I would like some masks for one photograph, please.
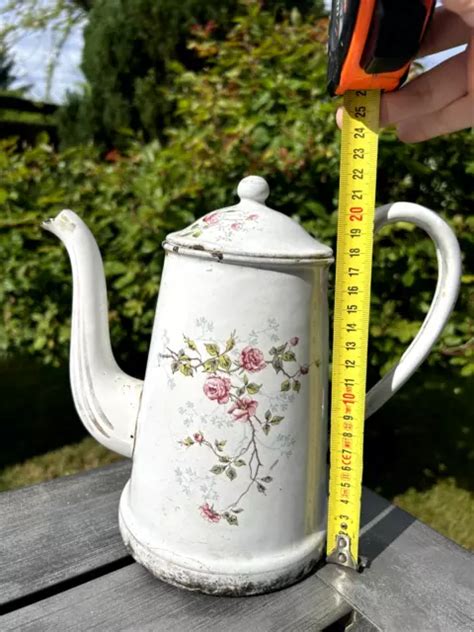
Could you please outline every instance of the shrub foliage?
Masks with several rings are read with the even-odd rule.
[[[175,112],[173,125],[165,129],[165,143],[155,141],[143,146],[131,139],[127,151],[112,150],[103,158],[93,146],[75,147],[56,154],[44,140],[18,154],[14,142],[3,142],[0,158],[0,259],[3,272],[0,287],[3,316],[0,327],[0,349],[3,354],[34,354],[47,363],[60,364],[68,353],[71,284],[69,263],[60,243],[40,231],[40,221],[66,207],[77,210],[91,226],[104,255],[109,291],[112,338],[120,359],[141,360],[148,347],[162,264],[161,241],[168,232],[179,229],[210,210],[231,203],[238,180],[252,172],[268,179],[271,189],[270,205],[292,216],[320,238],[335,247],[339,137],[334,122],[334,104],[326,95],[326,20],[305,24],[294,11],[291,17],[280,22],[254,2],[248,3],[223,42],[215,40],[210,29],[196,27],[190,47],[201,58],[205,71],[193,72],[173,61],[166,70],[174,79],[162,94],[164,105]],[[413,146],[402,145],[389,131],[381,139],[377,195],[379,204],[404,199],[431,207],[450,222],[460,240],[465,259],[465,271],[458,307],[429,361],[444,370],[449,367],[467,377],[471,373],[474,300],[472,266],[474,219],[467,214],[472,205],[473,137],[467,132]],[[429,239],[418,230],[398,226],[386,228],[376,240],[373,285],[370,362],[374,372],[384,372],[399,357],[427,314],[436,279],[436,257]]]
[[[248,0],[164,0],[97,0],[92,3],[84,35],[84,49],[81,67],[87,80],[86,90],[69,96],[68,104],[59,112],[61,138],[63,145],[72,146],[75,142],[93,139],[106,146],[124,142],[123,129],[129,129],[142,133],[145,139],[161,138],[163,128],[174,117],[169,101],[162,96],[163,89],[169,88],[172,78],[167,66],[169,59],[178,60],[188,68],[196,70],[202,68],[201,59],[185,44],[189,34],[201,23],[221,41],[231,27],[234,16]],[[286,9],[296,8],[307,16],[319,16],[325,13],[323,0],[265,0],[265,8],[278,16]]]

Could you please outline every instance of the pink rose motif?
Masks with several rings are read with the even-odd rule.
[[[213,376],[215,377],[209,377],[204,384],[203,389],[206,396],[211,400],[216,400],[220,404],[226,404],[229,400],[229,395],[231,387],[231,382],[229,378],[225,377]]]
[[[235,222],[231,224],[231,229],[234,230],[240,230],[242,228],[242,224],[237,222]]]
[[[240,358],[240,365],[246,370],[253,373],[261,370],[265,368],[266,364],[263,353],[258,348],[247,346],[241,351]]]
[[[193,438],[196,443],[200,444],[204,441],[204,437],[203,434],[198,432],[193,434]]]
[[[296,346],[298,344],[299,340],[299,338],[298,337],[294,337],[290,339],[290,343],[292,346]]]
[[[257,400],[252,400],[248,398],[241,398],[236,401],[231,407],[228,412],[233,415],[235,421],[245,422],[249,420],[251,416],[255,415],[258,404]]]
[[[248,218],[246,219],[251,220],[257,220],[258,218],[258,214],[252,214],[246,217]]]
[[[213,509],[208,503],[205,503],[205,504],[199,507],[202,517],[206,519],[211,522],[215,523],[219,522],[221,518],[220,514]]]
[[[211,225],[217,224],[219,221],[218,213],[216,212],[215,212],[203,217],[203,220],[206,224]]]

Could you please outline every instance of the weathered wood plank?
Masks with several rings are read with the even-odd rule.
[[[318,576],[330,586],[334,587],[370,621],[383,630],[402,630],[406,632],[472,632],[474,628],[474,555],[442,536],[414,518],[368,490],[364,490],[363,514],[360,551],[371,560],[371,566],[362,573],[354,573],[333,565],[327,565],[318,571]]]
[[[105,565],[127,558],[117,528],[117,509],[120,492],[128,476],[130,463],[124,462],[95,471],[0,495],[0,550],[2,565],[0,576],[0,603],[7,603],[59,584],[58,593],[2,617],[2,629],[77,630],[97,625],[97,629],[138,629],[162,630],[242,629],[242,625],[259,630],[315,630],[348,612],[347,601],[365,616],[350,629],[372,629],[428,632],[439,630],[452,632],[474,630],[474,556],[368,490],[364,490],[361,551],[373,560],[371,566],[360,575],[334,566],[322,567],[317,575],[289,589],[274,594],[242,600],[210,597],[178,590],[157,581],[136,564],[109,573]],[[60,583],[80,577],[94,569],[105,574],[68,590]]]
[[[16,630],[42,632],[83,632],[87,630],[103,631],[178,632],[240,632],[250,630],[261,632],[312,632],[320,630],[348,613],[350,608],[332,587],[325,585],[315,575],[292,587],[272,594],[246,598],[216,597],[195,593],[172,587],[154,578],[138,564],[134,564],[4,616],[1,622],[2,632]]]
[[[82,474],[62,478],[50,482],[0,494],[0,605],[5,604],[128,556],[118,531],[117,514],[120,493],[129,475],[130,462],[124,461],[117,464]]]

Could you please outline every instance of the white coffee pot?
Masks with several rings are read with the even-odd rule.
[[[99,249],[89,229],[75,213],[67,209],[43,225],[63,241],[71,258],[73,277],[73,305],[70,367],[73,397],[79,416],[91,434],[106,447],[133,459],[132,473],[120,500],[119,520],[122,536],[133,557],[158,577],[173,584],[210,593],[249,595],[283,587],[308,574],[321,556],[325,540],[327,495],[328,269],[333,260],[331,249],[312,238],[298,223],[264,205],[270,189],[263,178],[251,176],[241,180],[237,191],[241,202],[206,215],[186,229],[169,235],[164,242],[166,254],[144,383],[123,373],[116,363],[110,345],[105,277]],[[395,368],[368,393],[367,417],[395,393],[423,361],[445,325],[457,297],[460,279],[460,251],[451,228],[435,213],[419,205],[401,202],[377,210],[375,229],[396,221],[411,222],[428,232],[436,246],[440,274],[433,303],[418,334]]]

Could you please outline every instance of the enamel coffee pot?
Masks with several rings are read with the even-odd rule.
[[[119,515],[121,535],[134,558],[162,580],[179,586],[217,594],[251,595],[282,587],[309,573],[322,554],[325,537],[327,496],[328,270],[333,260],[331,249],[314,239],[294,220],[264,205],[270,191],[264,179],[250,175],[238,185],[239,203],[206,215],[186,229],[169,235],[164,242],[166,255],[144,383],[123,373],[115,362],[110,345],[105,278],[99,249],[89,229],[74,212],[66,210],[43,225],[63,241],[71,259],[73,275],[73,307],[70,369],[73,397],[79,415],[89,432],[106,447],[133,459],[132,475],[121,496]],[[460,278],[460,251],[451,228],[434,211],[402,201],[377,210],[375,229],[396,221],[411,222],[428,232],[436,247],[440,273],[433,303],[418,334],[395,368],[368,393],[366,410],[369,416],[397,391],[423,361],[445,325],[456,299]]]

